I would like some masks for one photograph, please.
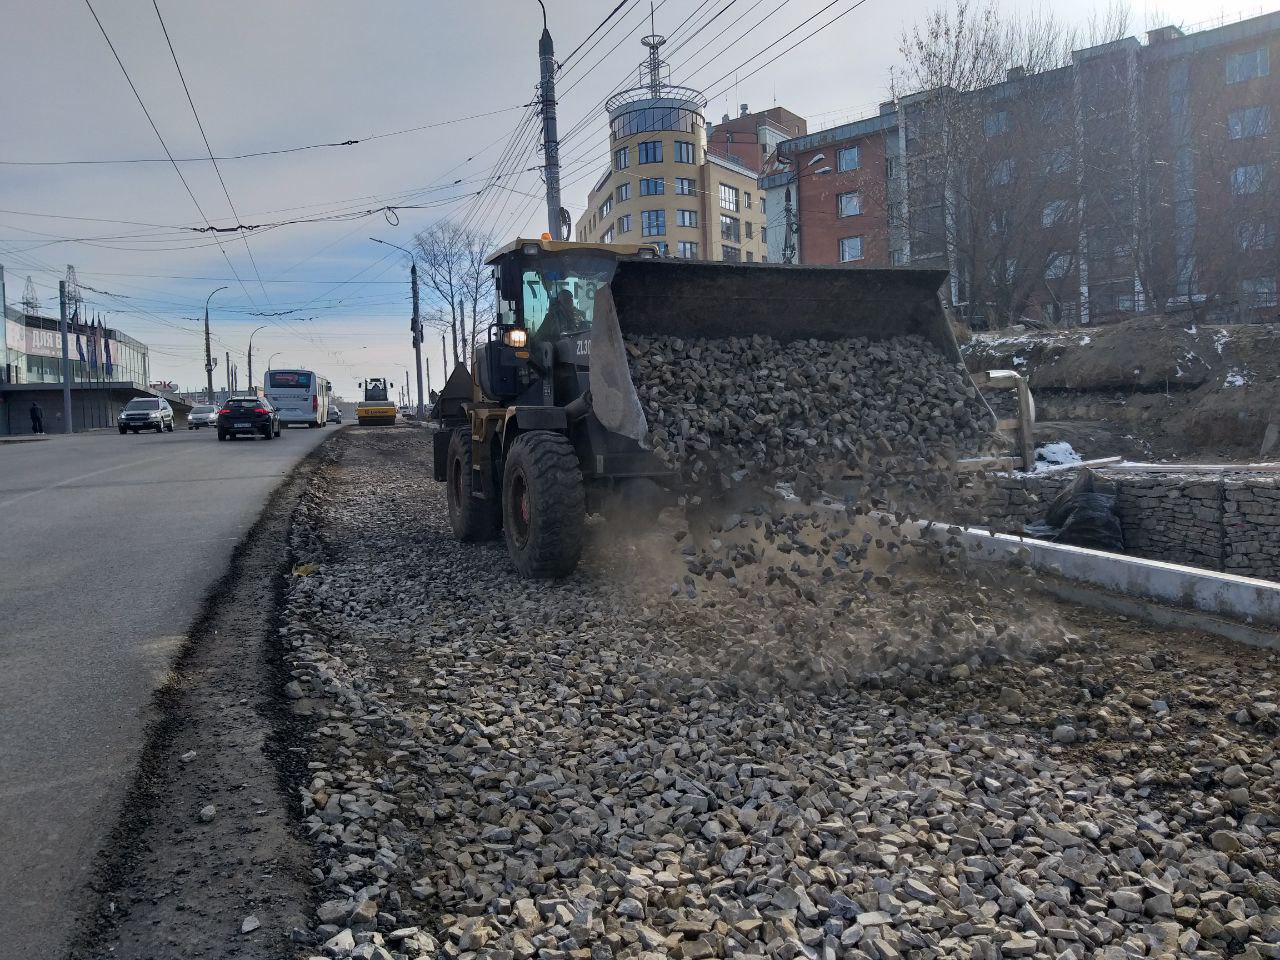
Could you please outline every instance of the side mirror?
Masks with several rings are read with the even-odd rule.
[[[516,255],[512,253],[505,256],[497,266],[499,292],[502,300],[519,301],[521,297],[521,274],[520,263]]]

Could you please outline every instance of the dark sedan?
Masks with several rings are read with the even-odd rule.
[[[240,435],[260,435],[267,439],[280,436],[279,412],[266,398],[253,396],[230,397],[218,410],[217,427],[217,434],[220,441]]]

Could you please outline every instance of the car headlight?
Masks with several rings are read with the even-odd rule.
[[[159,419],[162,415],[158,412],[153,412],[149,414],[149,419]]]
[[[507,345],[516,348],[522,348],[528,345],[528,334],[526,330],[521,328],[508,328],[503,333],[503,342]]]

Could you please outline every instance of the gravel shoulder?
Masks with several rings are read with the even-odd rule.
[[[229,957],[274,959],[289,953],[289,931],[304,925],[310,897],[309,852],[299,834],[291,784],[306,769],[295,745],[301,732],[278,692],[284,681],[272,641],[289,571],[287,541],[295,505],[336,442],[332,438],[292,470],[233,554],[226,574],[211,592],[170,674],[153,699],[151,724],[135,778],[94,875],[93,897],[70,954],[73,960]]]
[[[459,545],[449,537],[441,488],[429,479],[429,443],[415,430],[344,431],[298,505],[289,545],[306,575],[291,580],[279,634],[293,714],[307,719],[305,769],[294,782],[318,880],[302,956],[603,960],[751,956],[791,958],[1280,956],[1280,758],[1277,754],[1277,656],[1054,604],[1017,570],[991,581],[939,563],[940,572],[841,581],[755,557],[765,576],[751,583],[738,545],[732,570],[662,544],[662,530],[631,539],[594,522],[580,572],[556,584],[519,581],[500,544]],[[836,535],[786,520],[763,524],[773,546],[788,558],[810,540]]]

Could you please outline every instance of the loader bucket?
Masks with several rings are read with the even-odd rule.
[[[892,268],[887,269],[763,264],[733,264],[621,258],[610,286],[623,335],[664,335],[707,338],[764,335],[783,343],[803,339],[829,340],[851,338],[883,340],[914,334],[935,345],[949,360],[961,362],[958,346],[939,299],[939,291],[948,276],[943,270]]]

